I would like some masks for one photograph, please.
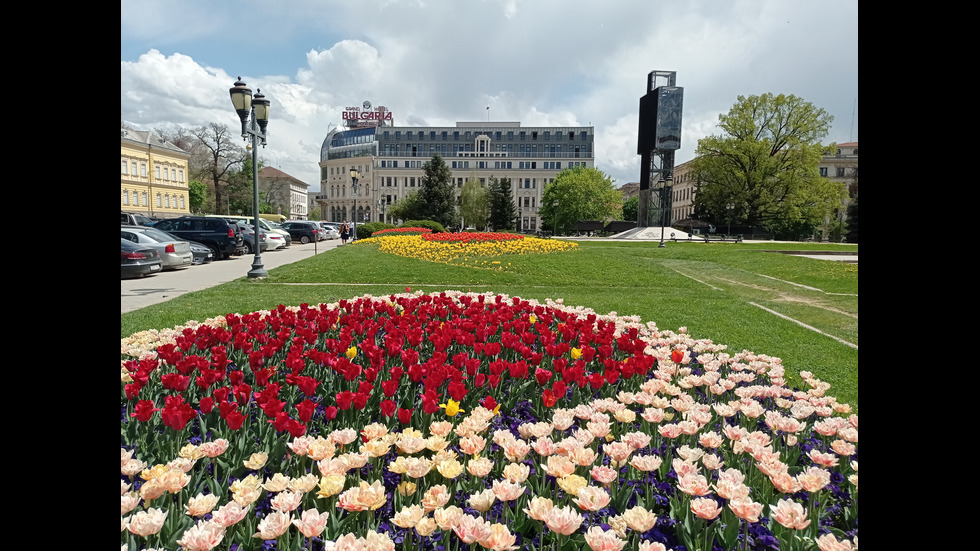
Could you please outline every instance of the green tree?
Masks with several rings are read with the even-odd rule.
[[[420,218],[436,221],[446,227],[454,227],[458,225],[458,215],[456,211],[455,194],[451,181],[452,175],[450,168],[438,153],[423,165],[423,175],[421,179],[421,188],[418,193],[420,201]]]
[[[203,212],[207,197],[207,185],[198,180],[190,180],[188,183],[188,199],[190,212]]]
[[[737,102],[727,114],[719,115],[719,125],[724,133],[700,139],[691,171],[698,184],[695,205],[696,211],[718,223],[727,220],[727,205],[734,205],[733,223],[772,228],[800,227],[820,224],[824,217],[840,206],[847,193],[844,185],[820,176],[817,167],[821,155],[835,145],[823,146],[818,141],[827,135],[833,117],[824,110],[796,96],[766,93],[760,96],[738,97]]]
[[[421,207],[421,196],[418,191],[413,191],[407,196],[386,207],[386,216],[393,220],[410,220],[423,218]]]
[[[622,208],[622,219],[628,221],[634,221],[638,220],[638,197],[633,196],[623,201]]]
[[[614,218],[622,214],[622,193],[614,188],[611,178],[598,169],[580,166],[564,170],[557,175],[554,181],[545,187],[539,212],[544,224],[557,234],[567,233],[579,220],[605,220]]]
[[[460,202],[459,211],[461,219],[461,223],[475,228],[481,230],[486,229],[489,211],[489,191],[485,185],[477,178],[474,177],[467,180],[462,187],[460,191]]]
[[[494,231],[513,230],[517,229],[516,220],[517,211],[514,203],[511,180],[507,178],[498,179],[494,177],[490,177],[489,182],[489,225]]]

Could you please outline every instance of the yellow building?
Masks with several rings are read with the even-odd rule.
[[[152,218],[170,218],[189,214],[188,172],[189,154],[151,131],[139,131],[122,128],[121,133],[121,211],[143,214]]]

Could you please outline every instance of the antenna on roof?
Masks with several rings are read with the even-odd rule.
[[[852,112],[852,117],[851,128],[849,137],[849,141],[853,142],[853,129],[855,116],[856,106],[856,99],[855,97]]]

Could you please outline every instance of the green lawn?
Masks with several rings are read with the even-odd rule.
[[[577,250],[565,253],[497,258],[508,270],[499,272],[459,265],[438,264],[380,253],[374,244],[343,247],[271,271],[264,280],[239,279],[210,289],[189,294],[121,316],[121,337],[146,329],[162,329],[228,313],[244,313],[283,305],[314,304],[369,294],[380,295],[404,292],[406,287],[430,293],[446,289],[499,293],[531,299],[562,298],[566,305],[590,307],[597,312],[639,316],[671,331],[686,326],[690,335],[727,345],[729,352],[749,351],[781,358],[794,385],[799,383],[798,372],[809,371],[832,386],[828,393],[857,409],[858,403],[858,269],[857,265],[767,252],[776,249],[857,251],[857,245],[781,243],[669,243],[662,249],[657,242],[613,241],[583,241]]]

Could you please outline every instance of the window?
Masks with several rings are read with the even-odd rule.
[[[819,169],[819,173],[821,177],[827,177],[828,173],[828,171],[827,167],[820,167]]]
[[[140,205],[141,204],[145,206],[149,204],[149,202],[147,192],[143,192],[142,194],[141,201]]]
[[[128,161],[123,160],[121,164],[122,172],[122,174],[127,174],[127,176],[129,172],[128,167]]]
[[[155,169],[155,177],[158,179],[162,178],[161,177],[161,168],[158,166],[156,166]]]
[[[127,191],[129,190],[123,191],[122,197],[122,201],[124,205],[129,205],[129,191]]]
[[[170,197],[168,193],[164,198],[165,200],[165,206],[166,208],[170,208]]]
[[[532,131],[532,140],[537,140],[538,134],[538,132],[536,131]]]
[[[843,177],[845,174],[845,168],[843,167],[836,167],[836,176],[839,177]]]
[[[178,181],[180,182],[184,182],[184,170],[182,169],[180,170],[179,171],[179,176]]]
[[[161,194],[158,193],[156,196],[156,206],[159,207],[157,208],[162,207],[162,199]]]
[[[166,167],[164,167],[163,172],[163,176],[164,180],[169,180],[170,178],[169,173],[169,169]]]
[[[145,178],[147,175],[147,167],[145,163],[141,163],[141,176]]]

